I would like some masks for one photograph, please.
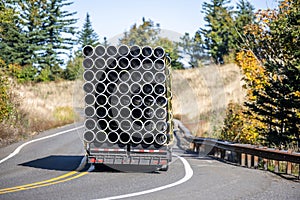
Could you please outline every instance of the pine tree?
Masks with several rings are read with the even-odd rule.
[[[157,41],[159,32],[160,32],[159,26],[158,24],[155,26],[153,21],[149,20],[148,21],[143,18],[142,20],[142,24],[138,26],[139,25],[135,24],[131,27],[129,31],[124,33],[124,37],[120,39],[120,43],[122,44],[126,44],[130,46],[135,45],[145,46],[146,45],[152,45]]]
[[[249,109],[249,116],[257,115],[256,118],[265,124],[267,128],[259,132],[264,138],[267,144],[279,147],[287,147],[290,145],[300,145],[300,78],[300,42],[298,37],[300,33],[299,28],[299,18],[300,8],[299,1],[293,0],[285,0],[280,3],[278,10],[263,10],[258,12],[256,19],[258,23],[247,26],[246,29],[248,38],[246,47],[251,47],[251,52],[259,62],[260,73],[254,69],[248,72],[248,77],[245,81],[248,92],[252,96],[246,104]],[[249,66],[246,62],[244,66]]]
[[[203,42],[201,36],[199,32],[196,32],[195,36],[191,38],[189,34],[190,33],[185,33],[185,35],[180,38],[182,40],[177,44],[182,48],[182,52],[190,56],[190,64],[193,66],[197,67],[198,65],[198,61],[204,58],[205,56],[204,50],[203,47]]]
[[[179,62],[177,61],[180,56],[179,57],[179,53],[178,44],[172,41],[167,38],[163,38],[159,37],[158,38],[154,44],[153,43],[153,47],[158,46],[159,46],[163,47],[167,55],[168,54],[170,56],[171,60],[171,65],[173,69],[182,69],[183,67],[183,65]]]
[[[48,69],[42,74],[44,75],[49,72],[49,78],[58,76],[63,71],[59,68],[63,61],[60,55],[67,53],[74,43],[74,40],[71,35],[75,34],[75,27],[73,27],[77,20],[71,17],[76,13],[72,13],[63,10],[64,7],[73,4],[64,0],[42,0],[38,1],[26,0],[17,0],[13,1],[7,0],[13,9],[15,13],[14,23],[6,24],[4,28],[6,28],[1,37],[0,51],[7,63],[17,63],[22,66],[35,66],[38,70]]]
[[[41,25],[42,16],[41,11],[38,7],[40,3],[31,1],[30,2],[14,1],[8,1],[4,3],[15,13],[13,14],[11,23],[3,23],[4,30],[1,36],[2,41],[0,45],[0,50],[7,64],[13,63],[17,63],[23,66],[27,65],[31,65],[36,62],[37,58],[35,51],[38,45],[40,32],[35,28]]]
[[[235,20],[235,27],[236,49],[238,49],[242,44],[243,46],[244,38],[244,27],[250,24],[254,23],[254,16],[255,18],[254,12],[254,8],[252,4],[246,0],[240,0],[238,3],[236,8],[237,8]]]
[[[208,23],[204,26],[208,27],[205,29],[201,28],[200,31],[204,38],[204,46],[209,52],[217,64],[223,64],[225,60],[224,60],[226,56],[229,56],[233,48],[234,48],[233,21],[231,14],[231,8],[226,6],[231,0],[211,0],[211,3],[203,3],[203,11],[205,14],[204,20]]]
[[[82,48],[87,45],[90,45],[95,46],[99,44],[99,38],[97,34],[94,30],[92,26],[92,24],[90,20],[90,16],[87,12],[85,22],[82,29],[78,34],[78,42],[81,46],[81,48]]]
[[[78,21],[72,17],[77,13],[75,12],[70,12],[62,9],[74,3],[67,0],[48,0],[47,3],[46,12],[45,10],[46,19],[43,24],[42,30],[44,34],[45,40],[44,39],[45,44],[44,49],[42,56],[44,58],[43,62],[44,66],[49,66],[50,70],[55,77],[55,72],[62,63],[63,65],[63,61],[60,55],[67,54],[76,42],[77,41],[71,37],[76,33],[76,27],[73,25]]]

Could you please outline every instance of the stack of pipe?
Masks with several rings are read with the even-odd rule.
[[[170,134],[172,129],[171,85],[170,74],[170,58],[166,56],[163,47],[152,48],[148,46],[141,47],[137,46],[133,46],[129,47],[125,45],[105,47],[101,45],[94,47],[88,45],[83,48],[84,61],[83,62],[84,72],[83,76],[84,80],[83,88],[85,92],[85,125],[84,140],[89,143],[94,142],[102,143],[106,142],[114,144],[116,143],[129,144],[164,145],[168,143]]]

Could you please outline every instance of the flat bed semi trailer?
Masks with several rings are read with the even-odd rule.
[[[97,166],[103,164],[118,169],[129,171],[142,167],[153,170],[167,170],[172,157],[172,149],[171,144],[173,140],[172,107],[171,100],[172,96],[171,89],[170,59],[165,53],[163,47],[157,47],[153,48],[149,46],[140,47],[135,45],[130,47],[125,45],[104,47],[100,45],[93,47],[89,45],[83,48],[84,61],[83,62],[84,72],[83,76],[84,80],[83,88],[85,93],[85,130],[83,134],[84,144],[88,158],[88,162]]]

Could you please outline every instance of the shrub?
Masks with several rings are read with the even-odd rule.
[[[9,84],[7,78],[1,70],[0,72],[0,122],[3,122],[3,120],[8,119],[13,111],[13,105],[11,102],[9,92]]]

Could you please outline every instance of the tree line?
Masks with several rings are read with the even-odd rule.
[[[61,78],[74,80],[80,68],[81,57],[79,53],[81,48],[87,44],[94,45],[100,44],[108,45],[106,38],[101,42],[98,35],[93,29],[89,14],[87,13],[83,27],[79,32],[76,26],[77,19],[74,17],[77,12],[70,12],[65,9],[74,2],[67,0],[5,0],[0,3],[0,59],[1,69],[5,69],[7,73],[22,82],[27,81],[46,81],[59,79]],[[203,3],[203,11],[205,14],[206,28],[199,29],[192,38],[187,32],[182,38],[180,42],[176,43],[166,38],[159,37],[160,29],[159,24],[155,24],[151,19],[145,21],[144,17],[141,25],[133,24],[120,40],[120,43],[131,45],[133,44],[142,45],[159,45],[164,47],[172,59],[172,66],[175,68],[182,68],[182,64],[178,60],[181,52],[190,56],[190,64],[195,67],[199,65],[200,61],[205,58],[212,57],[216,63],[224,63],[224,57],[229,57],[234,50],[237,42],[234,27],[239,30],[253,18],[253,7],[243,1],[237,7],[237,11],[232,11],[232,8],[225,5],[230,1],[223,1],[215,0],[210,3]],[[65,64],[62,55],[68,55],[69,57],[65,69],[60,68]],[[80,49],[73,49],[76,45]]]
[[[225,126],[220,137],[224,139],[239,142],[258,144],[262,144],[283,149],[289,148],[299,151],[300,143],[300,44],[299,36],[300,30],[300,2],[296,0],[282,0],[276,9],[259,10],[255,15],[253,21],[245,26],[240,34],[241,46],[236,55],[236,62],[240,67],[243,74],[244,86],[247,92],[247,96],[244,105],[239,105],[231,103],[227,111],[227,117],[225,120]]]

